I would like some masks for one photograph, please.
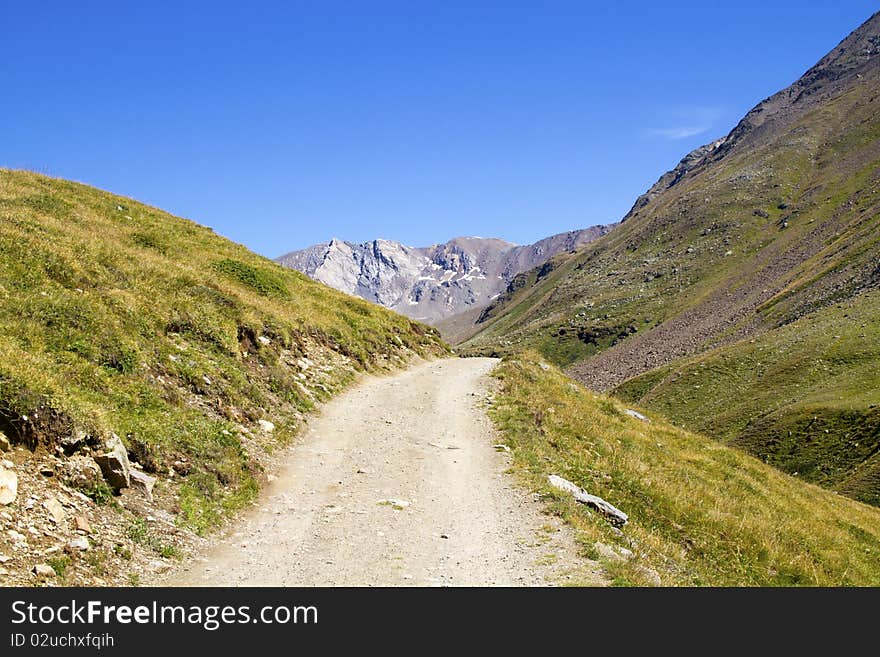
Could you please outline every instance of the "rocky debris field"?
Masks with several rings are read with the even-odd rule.
[[[77,430],[49,444],[38,443],[33,449],[24,443],[15,443],[0,431],[0,586],[136,586],[160,576],[205,546],[205,539],[185,526],[180,517],[180,485],[192,474],[193,464],[183,455],[158,472],[154,463],[139,464],[137,453],[127,449],[121,438],[114,434],[102,440]],[[270,419],[259,418],[250,425],[235,424],[234,435],[241,444],[255,473],[265,486],[284,451],[274,449],[276,426]],[[315,345],[309,353],[323,364],[304,357],[290,363],[300,374],[303,389],[317,404],[320,395],[327,396],[339,371],[347,366],[347,360]],[[192,394],[187,403],[199,407],[200,398]],[[305,417],[296,411],[297,423]]]
[[[3,434],[0,445],[4,449],[0,463],[0,585],[5,586],[123,586],[139,584],[144,575],[163,571],[202,541],[197,536],[175,525],[174,516],[167,509],[172,501],[172,487],[143,472],[139,464],[130,463],[118,437],[108,449],[93,450],[86,448],[71,457],[39,451],[33,452],[22,446],[11,446]],[[112,484],[119,484],[115,493]]]

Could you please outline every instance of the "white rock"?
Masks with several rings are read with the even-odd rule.
[[[613,526],[620,527],[626,524],[628,520],[628,515],[622,511],[598,496],[592,495],[568,480],[556,475],[550,475],[548,478],[550,484],[555,487],[570,493],[574,496],[575,500],[594,509],[603,515]]]
[[[138,470],[131,470],[130,475],[130,480],[132,488],[140,491],[149,502],[153,503],[153,497],[152,492],[157,478],[148,475]]]
[[[90,545],[88,540],[85,536],[81,536],[72,539],[67,543],[66,548],[69,551],[85,551],[89,549]]]
[[[267,337],[262,335],[257,337],[257,341],[262,345],[267,346],[271,345],[271,340]]]
[[[59,501],[53,497],[48,497],[43,503],[43,507],[48,511],[50,519],[53,523],[58,524],[62,523],[66,519],[67,515]]]
[[[258,424],[263,431],[267,433],[272,433],[275,429],[275,425],[271,421],[260,419],[262,420],[258,420]]]
[[[130,465],[125,446],[116,434],[112,434],[105,444],[105,451],[94,459],[99,466],[107,483],[112,487],[117,490],[130,486]]]
[[[616,562],[623,561],[630,559],[633,555],[632,551],[622,547],[616,547],[598,541],[593,545],[599,555],[607,560]]]
[[[640,420],[644,422],[651,423],[650,419],[644,415],[632,409],[625,409],[625,413],[630,416]]]
[[[0,505],[8,505],[16,500],[18,488],[18,478],[15,472],[4,467],[0,467]]]
[[[84,430],[76,429],[60,439],[60,453],[73,453],[85,445],[88,440],[88,436]]]
[[[8,530],[7,534],[8,534],[13,543],[26,543],[27,541],[26,537],[22,534],[14,530]]]
[[[596,541],[593,546],[600,558],[603,558],[612,561],[622,561],[621,555],[616,552],[613,547],[604,543]]]
[[[56,574],[54,570],[50,565],[46,564],[36,564],[32,570],[32,573],[38,577],[55,577]]]
[[[639,568],[639,572],[648,580],[651,585],[657,587],[662,586],[662,582],[660,577],[658,573],[654,570],[650,568],[642,566],[644,567]]]

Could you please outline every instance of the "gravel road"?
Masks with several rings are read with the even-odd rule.
[[[486,358],[452,359],[423,362],[391,377],[370,377],[324,406],[290,454],[258,504],[199,557],[164,578],[164,584],[191,586],[380,586],[542,585],[569,584],[601,585],[604,581],[598,565],[577,557],[572,531],[557,519],[541,513],[541,503],[505,473],[511,456],[492,447],[500,441],[484,411],[493,385],[488,375],[498,361]]]

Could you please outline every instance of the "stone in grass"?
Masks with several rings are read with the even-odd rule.
[[[147,500],[148,502],[153,503],[153,489],[157,478],[148,475],[136,469],[132,469],[130,472],[130,479],[132,488],[141,492]]]
[[[594,548],[601,558],[615,562],[620,562],[628,560],[633,557],[632,551],[621,547],[615,547],[598,541],[594,543]]]
[[[647,567],[643,566],[639,568],[640,575],[641,574],[651,586],[658,587],[662,586],[662,581],[659,574],[654,570]]]
[[[550,484],[556,488],[570,493],[574,496],[575,500],[592,508],[602,514],[609,523],[616,527],[620,527],[624,525],[628,522],[628,515],[622,511],[598,496],[592,495],[573,483],[557,475],[550,475],[548,478]]]
[[[642,414],[632,409],[625,409],[625,413],[630,416],[640,420],[647,423],[651,422],[649,418]]]
[[[31,572],[38,577],[55,577],[56,573],[54,569],[48,564],[42,563],[43,564],[38,564],[33,567]]]
[[[115,490],[130,487],[130,465],[126,449],[121,440],[116,434],[111,434],[110,438],[105,442],[105,451],[94,458],[99,466],[107,483]]]

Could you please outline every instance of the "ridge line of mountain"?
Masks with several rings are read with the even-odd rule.
[[[880,393],[878,382],[880,306],[880,17],[879,11],[805,72],[798,81],[757,104],[728,135],[690,153],[643,194],[613,233],[573,255],[522,275],[480,315],[480,324],[458,348],[465,353],[503,355],[534,349],[595,391],[609,391],[659,412],[688,428],[737,446],[787,472],[865,502],[880,505]]]
[[[285,254],[275,261],[337,289],[387,307],[410,317],[431,323],[486,305],[504,291],[515,276],[536,266],[561,253],[574,251],[607,233],[615,224],[597,226],[555,234],[531,244],[519,245],[499,238],[457,237],[446,242],[425,247],[412,247],[393,240],[379,239],[358,243],[333,238],[328,242]]]

